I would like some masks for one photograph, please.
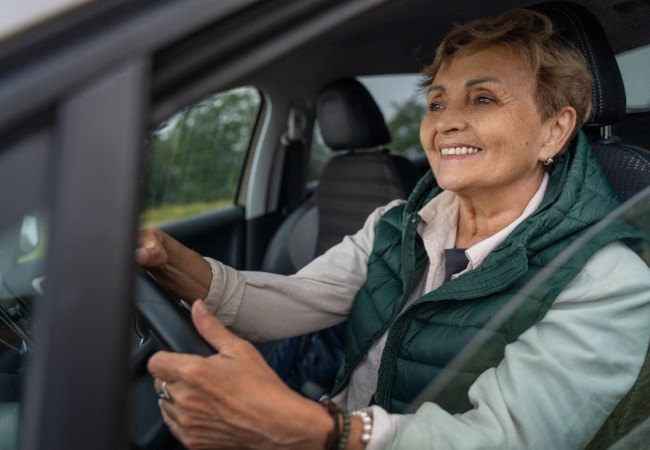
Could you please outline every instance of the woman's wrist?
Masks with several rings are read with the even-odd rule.
[[[348,413],[339,409],[330,399],[326,399],[320,403],[333,421],[325,437],[324,446],[324,450],[361,450],[365,448],[369,441],[372,427],[372,420],[369,414],[364,411],[356,411],[352,413]]]
[[[367,428],[364,428],[364,423],[361,416],[352,413],[350,417],[351,425],[347,443],[346,450],[361,450],[365,448],[369,440],[369,437],[367,440],[363,437],[365,434],[369,434]]]
[[[355,424],[354,430],[355,438],[358,434],[358,441],[362,443],[362,448],[365,448],[369,442],[372,434],[372,428],[373,422],[372,418],[368,412],[362,410],[351,412],[352,417],[356,424],[360,423],[360,428],[358,427]],[[351,432],[351,438],[353,439]],[[360,429],[360,434],[358,431]]]

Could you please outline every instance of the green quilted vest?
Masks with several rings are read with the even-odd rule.
[[[538,210],[517,226],[505,241],[489,255],[481,266],[443,284],[439,288],[424,295],[403,310],[404,303],[418,283],[429,262],[421,239],[415,230],[420,219],[417,211],[441,191],[430,172],[420,180],[407,202],[388,211],[378,223],[373,249],[369,257],[367,280],[356,296],[346,331],[345,356],[331,395],[338,393],[348,383],[351,372],[375,341],[388,329],[388,335],[379,370],[375,402],[390,412],[399,413],[435,378],[444,371],[451,359],[520,289],[557,255],[619,204],[591,151],[585,136],[581,132],[573,149],[560,157],[553,167],[544,199]],[[593,253],[609,242],[634,235],[634,230],[622,224],[607,229],[552,276],[547,284],[527,297],[521,306],[497,329],[485,330],[490,338],[462,369],[454,373],[453,380],[435,402],[450,413],[462,413],[472,408],[467,395],[468,390],[479,375],[489,368],[497,366],[503,358],[505,347],[542,318],[560,292],[578,273]]]

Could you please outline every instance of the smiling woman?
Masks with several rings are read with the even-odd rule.
[[[456,246],[467,248],[498,232],[521,215],[529,200],[538,190],[545,175],[545,165],[563,150],[576,126],[573,107],[566,107],[543,121],[535,104],[535,82],[519,58],[493,47],[469,55],[452,57],[437,73],[429,94],[429,110],[421,123],[421,141],[439,187],[456,193],[461,203]]]
[[[498,214],[507,224],[520,215],[527,202],[538,189],[545,173],[542,162],[560,152],[575,126],[575,111],[571,106],[543,121],[535,105],[535,81],[519,57],[497,47],[491,47],[474,53],[449,57],[436,74],[429,91],[428,99],[429,109],[422,122],[421,140],[433,172],[440,187],[455,192],[464,202],[459,221],[459,231],[464,229],[465,213],[471,209],[487,216]],[[503,228],[503,223],[496,222],[495,227],[477,235],[474,242],[460,245],[467,247]],[[463,242],[462,233],[457,240]]]
[[[613,408],[634,383],[643,363],[648,337],[650,273],[641,259],[621,241],[637,238],[641,233],[628,223],[614,223],[547,279],[544,289],[529,293],[518,309],[495,328],[486,325],[545,266],[620,204],[579,128],[590,114],[590,73],[579,54],[559,37],[549,19],[538,13],[520,10],[456,27],[438,49],[434,63],[427,70],[429,107],[421,125],[420,137],[432,170],[423,176],[406,202],[396,200],[372,212],[363,228],[290,277],[251,271],[241,272],[190,250],[159,230],[142,230],[138,259],[170,290],[183,299],[206,298],[194,304],[193,317],[197,329],[219,353],[206,358],[183,354],[157,353],[148,363],[161,397],[160,410],[173,433],[188,447],[217,446],[315,448],[572,448],[586,445]],[[257,340],[272,340],[319,329],[348,318],[345,357],[330,398],[321,406],[292,392],[273,374],[254,347],[231,332]],[[411,415],[406,408],[430,381],[443,372],[452,379],[434,402],[426,402]],[[447,366],[478,333],[485,337],[484,345],[464,367]],[[570,78],[570,88],[558,88]]]

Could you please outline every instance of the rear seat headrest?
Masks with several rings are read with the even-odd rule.
[[[316,112],[323,138],[326,144],[333,150],[349,150],[370,148],[384,145],[390,142],[390,136],[381,112],[371,95],[360,82],[352,78],[343,78],[327,84],[320,92],[317,99]]]
[[[572,43],[584,56],[586,60],[594,81],[592,89],[593,109],[591,116],[587,123],[593,125],[604,125],[616,123],[625,115],[626,105],[625,91],[622,79],[614,53],[603,29],[597,18],[590,12],[580,5],[566,1],[554,1],[531,6],[529,9],[545,14],[554,23],[561,35]]]

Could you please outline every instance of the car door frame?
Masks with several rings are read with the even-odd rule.
[[[240,0],[143,0],[139,2],[111,0],[89,3],[82,8],[0,44],[0,104],[13,106],[0,109],[0,153],[12,143],[34,135],[33,119],[45,116],[55,141],[48,150],[50,161],[47,177],[49,232],[46,266],[47,289],[37,312],[40,320],[36,351],[31,355],[21,413],[19,449],[120,448],[128,446],[128,425],[127,402],[130,378],[129,343],[132,313],[133,253],[138,212],[141,203],[142,147],[144,129],[209,92],[224,89],[244,74],[322,31],[384,1],[364,0],[353,2],[314,0],[295,2]],[[165,66],[159,56],[160,49],[186,36],[190,39],[213,27],[231,29],[244,19],[250,34],[243,44],[227,43],[220,48],[230,56],[221,61],[219,53],[205,61],[191,59],[180,65]],[[207,42],[197,42],[196,50],[205,49]]]

